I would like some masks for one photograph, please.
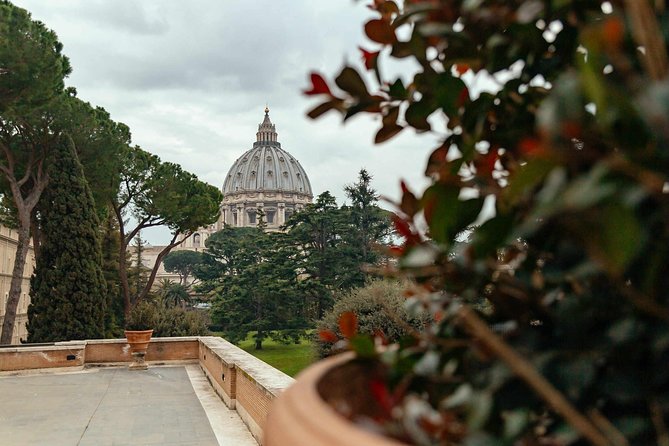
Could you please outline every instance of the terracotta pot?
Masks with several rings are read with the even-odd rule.
[[[294,384],[281,394],[273,404],[264,427],[263,446],[349,446],[354,445],[377,446],[399,446],[405,444],[368,431],[363,430],[335,411],[332,406],[343,407],[353,413],[361,413],[372,416],[378,408],[369,396],[369,381],[374,372],[365,365],[354,361],[352,354],[344,354],[320,361],[299,374]]]
[[[133,353],[138,352],[146,352],[149,343],[153,332],[153,330],[143,330],[139,331],[135,330],[125,330],[125,335],[128,343]]]
[[[148,367],[145,361],[145,356],[153,331],[154,330],[143,330],[139,331],[129,330],[125,330],[125,336],[130,347],[133,360],[129,366],[129,370],[146,370]]]

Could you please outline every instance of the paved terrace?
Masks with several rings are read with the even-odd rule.
[[[203,337],[199,338],[159,338],[152,340],[147,355],[149,371],[131,371],[126,368],[131,358],[125,340],[101,340],[59,343],[45,346],[23,346],[0,348],[0,443],[18,445],[212,445],[248,446],[262,444],[262,427],[271,402],[293,379],[220,338]]]

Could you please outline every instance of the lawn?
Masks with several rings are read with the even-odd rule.
[[[254,346],[253,333],[249,333],[246,339],[239,344],[239,347],[274,367],[293,377],[298,373],[316,360],[313,344],[311,340],[302,339],[300,344],[282,344],[270,339],[263,340],[263,350],[255,350]],[[212,335],[218,336],[222,336],[221,332],[216,332]]]

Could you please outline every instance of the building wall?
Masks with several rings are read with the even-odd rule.
[[[18,236],[16,231],[0,225],[0,324],[4,323],[4,316],[9,293],[16,250]],[[29,293],[30,285],[30,279],[35,267],[35,257],[33,248],[31,246],[28,253],[24,272],[20,298],[17,310],[17,315],[12,340],[12,344],[18,344],[22,341],[27,340],[27,312],[30,301]]]

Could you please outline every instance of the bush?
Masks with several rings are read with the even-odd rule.
[[[405,299],[402,294],[406,286],[398,282],[387,280],[374,280],[364,287],[351,290],[338,297],[334,306],[318,324],[318,332],[328,330],[341,336],[338,321],[341,315],[346,312],[353,312],[357,316],[359,333],[371,335],[381,333],[390,342],[397,342],[404,336],[409,334],[410,329],[420,329],[424,326],[427,316],[413,315],[404,307]],[[317,338],[316,343],[318,356],[322,358],[333,352],[334,343]]]
[[[155,329],[160,318],[159,310],[156,305],[148,302],[140,302],[132,308],[126,319],[125,328],[127,330],[146,330]]]
[[[185,336],[203,336],[209,334],[208,323],[208,318],[200,312],[194,311],[189,311],[176,307],[174,308],[161,309],[160,314],[160,318],[155,330],[154,335],[160,337]]]
[[[160,303],[154,302],[141,302],[132,309],[126,321],[126,329],[131,330],[143,330],[154,329],[154,337],[191,336],[200,336],[209,334],[208,324],[209,320],[207,316],[197,311],[188,311],[181,308],[164,308]]]
[[[383,409],[375,419],[385,432],[405,442],[422,445],[667,445],[669,418],[669,204],[669,112],[668,13],[661,1],[482,1],[406,1],[402,11],[394,1],[374,1],[370,7],[377,12],[364,26],[367,37],[383,46],[362,51],[371,76],[362,75],[353,67],[345,66],[332,84],[313,72],[310,93],[324,99],[308,114],[313,117],[335,109],[347,119],[359,112],[376,114],[380,125],[375,140],[382,143],[406,128],[433,132],[441,139],[427,160],[426,173],[432,183],[421,193],[415,193],[405,184],[393,222],[403,243],[391,251],[399,256],[393,275],[412,276],[423,291],[411,299],[423,303],[433,316],[420,338],[379,352],[373,365],[381,370],[372,395]],[[388,78],[378,69],[397,57],[417,63],[414,75]],[[370,362],[370,340],[356,340],[351,348]],[[485,203],[494,204],[495,211],[480,225]],[[470,227],[467,245],[458,249],[458,235]],[[485,78],[495,78],[494,89],[480,88]],[[490,302],[483,312],[476,308],[482,297]],[[343,326],[354,336],[351,317]]]

